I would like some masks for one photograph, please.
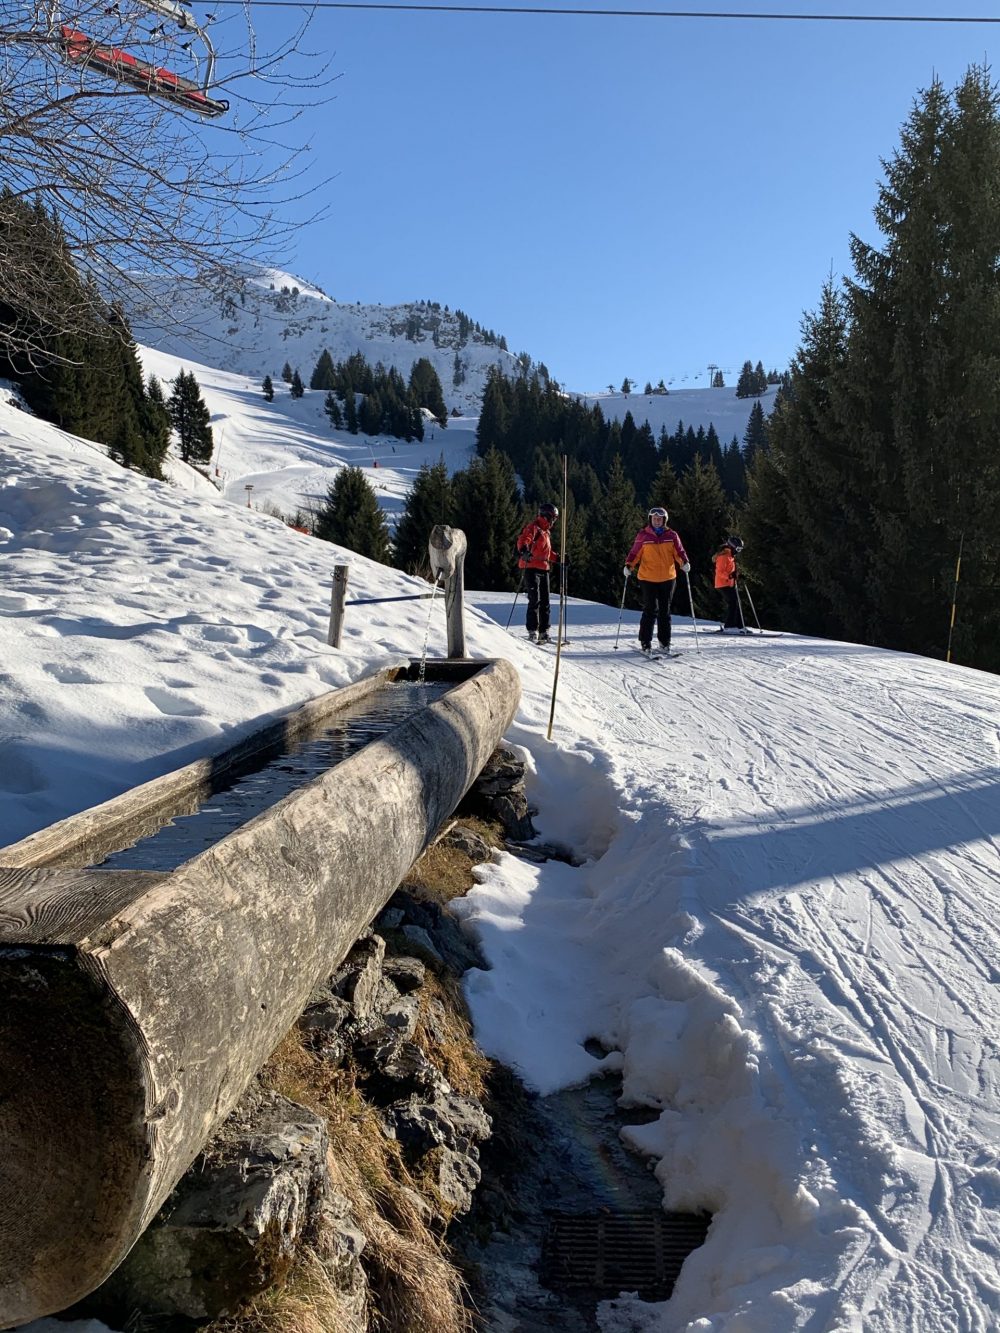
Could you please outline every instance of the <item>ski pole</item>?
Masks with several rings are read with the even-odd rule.
[[[951,608],[951,614],[946,653],[946,662],[951,663],[952,644],[956,615],[957,602],[962,554],[964,543],[964,530],[960,536],[960,541],[955,572],[953,594]]]
[[[620,630],[622,621],[625,597],[627,592],[628,582],[627,576],[624,582],[620,612],[614,647],[614,650],[617,651],[619,643]]]
[[[758,631],[763,632],[753,601],[752,596],[748,587],[745,589],[747,597]]]
[[[738,581],[733,584],[736,590],[738,608],[740,616],[741,628],[743,632],[747,632],[747,627],[746,627],[741,596],[739,583]]]
[[[700,643],[698,637],[698,629],[697,622],[693,600],[693,596],[689,571],[685,571],[685,575],[688,593],[695,639],[695,646],[697,651],[700,651]]]
[[[524,580],[524,575],[522,570],[519,582],[507,621],[504,629],[509,629],[518,598],[522,589]]]

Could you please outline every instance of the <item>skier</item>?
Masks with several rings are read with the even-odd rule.
[[[544,644],[550,642],[550,566],[557,558],[553,553],[550,535],[550,530],[558,519],[559,512],[555,504],[545,503],[540,506],[537,517],[526,524],[517,539],[518,563],[527,597],[526,627],[530,641]]]
[[[715,569],[714,587],[723,593],[726,604],[726,614],[720,632],[732,631],[746,633],[737,589],[738,573],[735,556],[743,551],[743,540],[737,536],[730,536],[713,557]]]
[[[660,650],[669,652],[671,636],[670,608],[675,589],[678,565],[684,574],[690,572],[690,564],[679,535],[667,526],[668,512],[663,507],[653,507],[648,514],[648,523],[637,535],[626,559],[623,572],[627,581],[634,569],[642,586],[643,608],[639,631],[640,647],[644,654],[651,656],[652,633],[655,622]]]

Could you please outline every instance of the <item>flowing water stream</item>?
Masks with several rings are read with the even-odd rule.
[[[175,816],[168,824],[131,846],[111,854],[101,865],[101,869],[171,870],[217,842],[294,791],[407,720],[415,712],[440,698],[457,683],[454,679],[425,680],[426,658],[421,661],[421,679],[392,682],[339,713],[327,728],[317,736],[296,742],[252,772],[237,776],[207,797],[194,812]]]

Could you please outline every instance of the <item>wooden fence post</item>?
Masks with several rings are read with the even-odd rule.
[[[328,645],[340,649],[347,589],[349,565],[339,564],[334,567],[329,624],[327,639]]]

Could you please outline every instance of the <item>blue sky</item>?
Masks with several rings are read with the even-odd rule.
[[[423,297],[458,307],[507,338],[511,351],[527,351],[571,389],[596,390],[625,377],[704,384],[711,361],[734,373],[746,358],[784,368],[796,346],[802,312],[815,306],[825,274],[850,272],[849,233],[875,238],[871,214],[882,158],[892,152],[915,95],[937,73],[949,87],[1000,38],[998,25],[864,24],[330,11],[317,11],[306,44],[328,54],[338,75],[332,102],[303,116],[296,128],[313,143],[309,170],[333,178],[321,193],[330,215],[322,227],[302,228],[286,266],[340,300],[390,303]],[[985,0],[894,0],[814,3],[776,0],[756,7],[781,12],[989,15]],[[261,46],[289,16],[254,10]]]

